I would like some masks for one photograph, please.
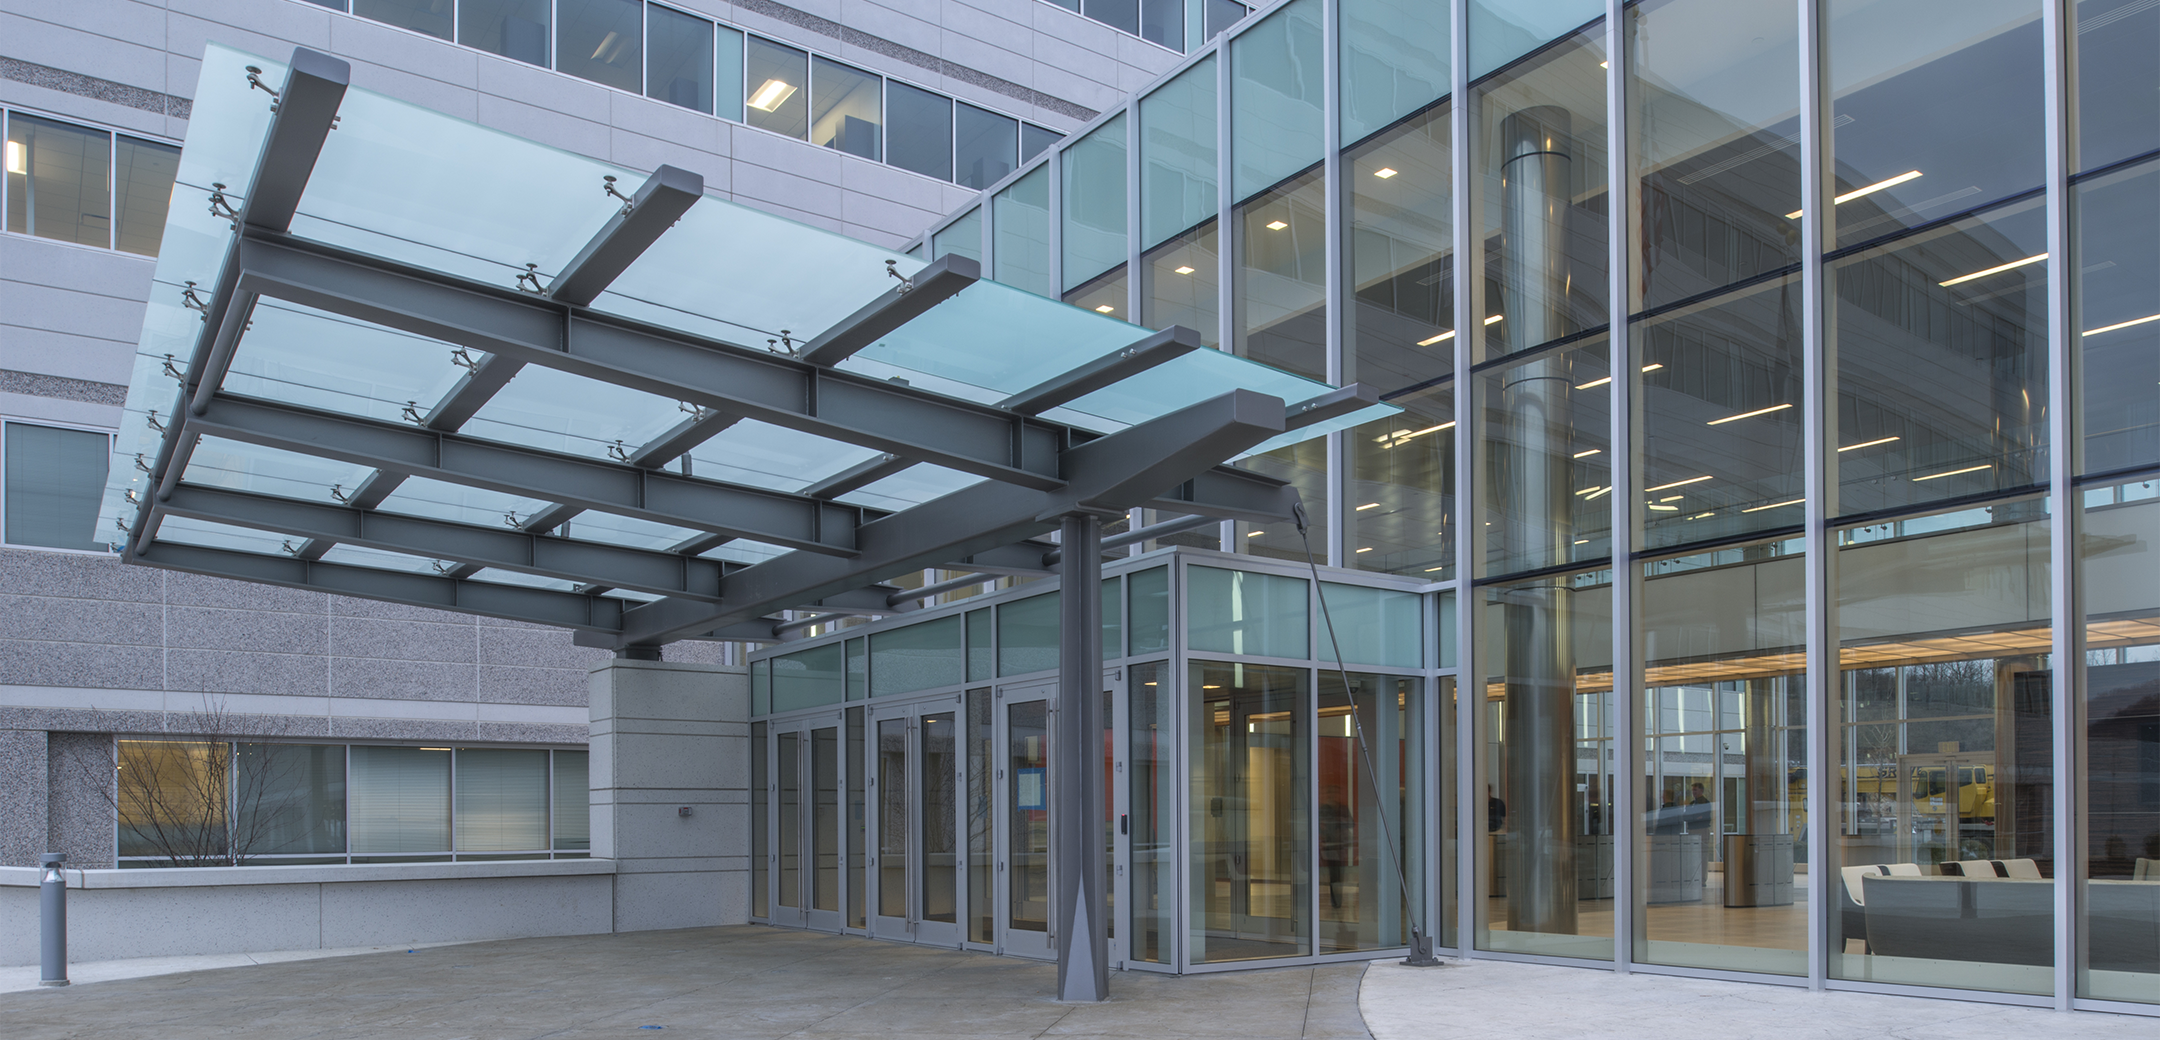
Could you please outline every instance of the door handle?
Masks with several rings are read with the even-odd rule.
[[[1129,835],[1129,818],[1127,814],[1120,814],[1119,819],[1119,833],[1122,835]]]

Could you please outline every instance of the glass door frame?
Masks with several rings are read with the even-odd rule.
[[[1044,842],[1045,929],[1037,940],[1034,932],[1012,928],[1014,866],[1012,851],[1016,836],[1013,825],[1017,778],[1008,775],[1013,735],[1010,714],[1013,705],[1039,702],[1045,706],[1043,739],[1046,759],[1058,724],[1058,679],[1054,677],[996,683],[992,694],[993,744],[998,764],[994,776],[992,846],[996,869],[994,884],[993,949],[998,954],[1042,960],[1055,958],[1056,852],[1049,844],[1053,834],[1046,822]],[[1055,764],[1046,765],[1041,793],[1046,819]]]
[[[964,747],[965,693],[946,692],[895,703],[865,704],[865,751],[866,850],[865,893],[867,934],[874,938],[962,948],[967,916],[965,817],[966,756]],[[956,736],[954,756],[959,764],[953,790],[957,793],[949,826],[954,837],[955,864],[954,922],[925,920],[924,897],[925,809],[922,779],[926,762],[922,719],[939,714],[952,718]],[[903,917],[881,914],[884,884],[882,791],[878,763],[881,724],[895,721],[904,723],[907,860],[900,875],[906,892]]]

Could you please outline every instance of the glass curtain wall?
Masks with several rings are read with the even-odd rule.
[[[1188,673],[1190,820],[1188,961],[1198,965],[1312,954],[1313,923],[1310,812],[1312,703],[1308,669],[1194,660]]]
[[[1216,223],[1219,202],[1217,90],[1217,59],[1212,56],[1200,61],[1139,103],[1141,259],[1140,264],[1140,323],[1154,329],[1181,325],[1198,331],[1205,346],[1219,346],[1219,274]]]

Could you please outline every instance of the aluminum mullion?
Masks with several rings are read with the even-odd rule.
[[[1607,814],[1614,845],[1613,969],[1621,975],[1631,971],[1639,924],[1635,886],[1636,849],[1640,843],[1641,815],[1633,810],[1641,749],[1636,713],[1631,710],[1641,657],[1635,616],[1640,570],[1632,560],[1638,498],[1633,486],[1637,368],[1629,325],[1631,236],[1638,194],[1628,146],[1627,44],[1624,0],[1607,0],[1605,18],[1606,147],[1608,187],[1608,261],[1609,451],[1613,494],[1609,495],[1612,551],[1611,618],[1613,680],[1607,706],[1613,774],[1610,795],[1614,811]]]
[[[1484,700],[1475,621],[1479,611],[1472,582],[1483,547],[1482,525],[1474,522],[1476,427],[1471,365],[1475,355],[1473,342],[1482,328],[1475,321],[1465,322],[1476,290],[1477,266],[1469,260],[1478,253],[1472,228],[1476,191],[1473,173],[1469,98],[1467,29],[1469,0],[1450,0],[1450,174],[1454,189],[1450,194],[1455,314],[1450,318],[1453,329],[1456,435],[1454,440],[1455,478],[1457,673],[1456,763],[1457,799],[1456,947],[1464,958],[1476,956],[1480,831],[1475,823],[1484,817],[1476,800],[1478,755],[1477,708]]]
[[[1824,0],[1799,0],[1800,142],[1803,221],[1801,228],[1804,527],[1804,606],[1806,769],[1812,777],[1831,778],[1837,719],[1831,708],[1838,659],[1832,637],[1833,551],[1827,519],[1834,511],[1836,453],[1826,450],[1834,401],[1828,396],[1830,363],[1825,307],[1825,219],[1829,215],[1828,106],[1822,32]],[[1826,988],[1832,951],[1829,829],[1837,826],[1829,782],[1807,785],[1807,985],[1816,992]]]
[[[2078,535],[2081,504],[2073,479],[2080,454],[2074,410],[2074,350],[2072,281],[2079,273],[2071,252],[2069,165],[2072,135],[2070,99],[2074,33],[2072,0],[2047,0],[2042,11],[2046,191],[2049,469],[2051,650],[2052,746],[2055,777],[2051,788],[2054,858],[2054,1005],[2058,1010],[2071,1011],[2084,958],[2080,908],[2087,855],[2080,818],[2083,788],[2077,736],[2083,732],[2084,648]]]
[[[1063,227],[1065,219],[1064,174],[1065,155],[1069,147],[1056,148],[1046,159],[1047,178],[1047,224],[1045,233],[1048,246],[1046,265],[1048,295],[1050,299],[1063,301],[1067,290],[1064,282],[1063,241]],[[1085,135],[1068,136],[1068,142],[1075,144]],[[955,114],[955,139],[957,142],[957,108]]]
[[[1218,182],[1217,233],[1217,349],[1235,355],[1237,346],[1233,333],[1235,257],[1242,236],[1234,232],[1231,224],[1235,199],[1231,93],[1234,82],[1230,33],[1226,30],[1217,43],[1215,120]],[[1219,547],[1222,552],[1242,553],[1235,521],[1225,521],[1219,528]]]
[[[1342,386],[1347,368],[1345,326],[1350,307],[1344,277],[1346,227],[1341,123],[1340,0],[1322,0],[1323,153],[1322,171],[1324,238],[1325,382]],[[1321,511],[1327,525],[1324,551],[1331,567],[1347,567],[1351,553],[1347,540],[1348,471],[1343,431],[1327,434],[1325,453],[1327,501]]]
[[[1141,259],[1143,253],[1142,228],[1142,201],[1143,175],[1141,147],[1144,140],[1138,96],[1134,95],[1123,110],[1127,145],[1126,178],[1126,240],[1125,259],[1126,282],[1125,321],[1141,325],[1142,313],[1142,294]],[[1131,528],[1140,526],[1138,519],[1130,523]]]

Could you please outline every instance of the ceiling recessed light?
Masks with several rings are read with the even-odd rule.
[[[796,87],[782,80],[776,78],[767,80],[755,91],[747,102],[749,107],[770,113],[774,111],[797,91]]]
[[[1249,538],[1260,537],[1263,532],[1259,531],[1254,531],[1249,533],[1245,536]]]
[[[2009,262],[1937,283],[1942,287],[1949,287],[2046,260],[2048,255],[2044,253]]]
[[[1384,167],[1374,172],[1374,176],[1380,179],[1388,179],[1397,175],[1399,171],[1392,168]]]
[[[1377,508],[1382,504],[1379,502],[1370,502],[1356,507],[1355,511],[1363,511]]]
[[[1663,369],[1665,366],[1661,363],[1651,363],[1641,367],[1640,372],[1647,373]]]
[[[1188,266],[1180,266],[1174,269],[1174,273],[1182,275],[1188,275],[1195,272],[1195,268]]]
[[[1839,453],[1846,452],[1898,441],[1902,438],[1898,436],[1890,436],[1838,448]]]
[[[1264,225],[1268,230],[1281,230],[1288,227],[1286,222],[1279,220],[1273,220]]]
[[[1484,319],[1483,324],[1487,326],[1501,322],[1504,316],[1502,315],[1493,315]]]
[[[2153,322],[2160,321],[2160,313],[2085,331],[2082,336],[2091,336]],[[22,172],[14,169],[11,163],[10,172]],[[10,143],[11,149],[14,144]]]
[[[1417,342],[1417,346],[1430,346],[1453,338],[1455,334],[1453,330],[1450,330]]]
[[[1912,478],[1914,482],[1918,482],[1932,480],[1950,476],[1987,470],[1992,469],[1992,463],[1988,463],[1929,475],[1920,477]]]
[[[1371,547],[1363,547],[1355,550],[1355,554],[1361,554],[1373,551]]]
[[[1593,448],[1585,451],[1574,453],[1572,458],[1582,458],[1601,453],[1602,449]]]
[[[1834,204],[1842,204],[1921,177],[1921,171],[1913,170],[1835,197]],[[1805,210],[1796,210],[1785,215],[1789,219],[1799,219]]]
[[[1115,309],[1113,305],[1103,304],[1094,308],[1097,312],[1106,314],[1113,313]]]
[[[1645,489],[1645,491],[1651,493],[1710,480],[1715,478],[1711,475],[1703,475]]]
[[[1804,499],[1794,499],[1786,501],[1742,509],[1741,513],[1752,513],[1771,509],[1803,504]]]
[[[1748,418],[1769,414],[1789,409],[1793,407],[1789,402],[1737,414],[1709,421],[1705,424],[1713,426]]]

